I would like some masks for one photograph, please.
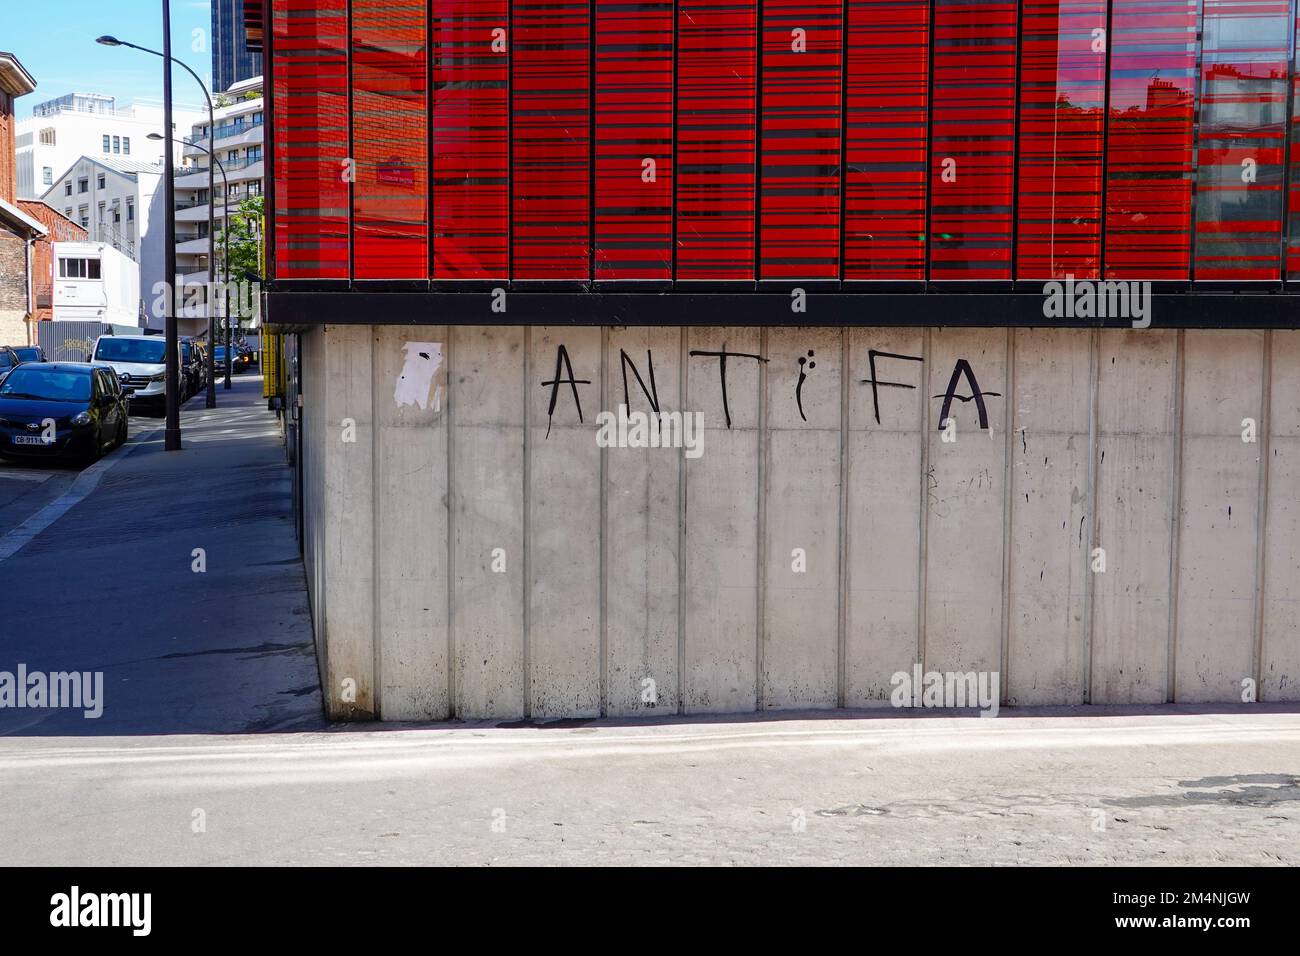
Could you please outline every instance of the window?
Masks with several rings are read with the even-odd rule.
[[[100,202],[98,205],[98,221],[101,225],[104,221],[105,217],[106,203]]]
[[[120,145],[120,136],[113,136],[112,139],[113,147],[113,151],[115,154],[121,152]]]
[[[45,128],[40,131],[39,137],[41,145],[56,145],[56,131],[52,128]]]
[[[124,136],[122,139],[122,152],[125,156],[130,154],[130,138]]]
[[[65,181],[65,196],[71,196],[73,192],[73,188],[71,180]]]
[[[107,133],[102,136],[102,150],[105,154],[110,152],[110,137]]]
[[[128,222],[134,221],[134,201],[131,197],[126,200],[127,214],[127,218]]]
[[[247,162],[251,164],[262,160],[262,146],[255,146],[253,147],[249,147],[246,152]]]
[[[70,220],[72,220],[73,210],[70,206],[64,209],[64,216]]]
[[[105,189],[106,183],[106,179],[105,174],[101,173],[97,175],[97,189]]]
[[[61,258],[59,260],[59,278],[99,280],[101,277],[101,263],[99,259],[91,258]]]
[[[78,214],[78,218],[80,223],[83,228],[89,228],[89,207],[84,205],[79,207]]]
[[[83,177],[78,179],[78,193],[86,193],[89,189],[89,181],[88,177]]]
[[[42,172],[42,181],[44,185],[52,185],[52,167],[43,167]]]
[[[262,184],[258,181],[251,181],[247,183],[247,192],[249,196],[260,196],[262,193]]]

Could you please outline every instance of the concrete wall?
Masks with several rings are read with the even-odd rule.
[[[1300,332],[1028,329],[333,327],[303,335],[305,547],[313,614],[330,712],[341,718],[427,719],[642,715],[887,705],[897,670],[998,671],[1005,705],[1241,701],[1253,684],[1258,699],[1300,701]],[[600,447],[597,415],[626,401],[632,411],[698,411],[704,420],[702,455],[661,447]]]

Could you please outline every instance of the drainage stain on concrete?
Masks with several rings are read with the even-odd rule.
[[[1147,807],[1174,807],[1190,805],[1227,805],[1257,807],[1266,807],[1300,800],[1300,777],[1287,774],[1256,773],[1227,776],[1204,777],[1200,779],[1179,781],[1178,785],[1185,789],[1185,793],[1121,798],[1102,801],[1109,806],[1136,808]]]

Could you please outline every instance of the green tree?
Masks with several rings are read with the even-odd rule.
[[[262,282],[262,232],[264,209],[264,197],[256,196],[242,200],[229,218],[228,238],[225,230],[218,230],[213,256],[224,263],[227,237],[230,275],[226,278],[235,281]]]

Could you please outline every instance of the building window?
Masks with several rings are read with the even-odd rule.
[[[113,147],[113,151],[116,155],[121,152],[120,145],[120,136],[112,136]]]
[[[42,176],[43,184],[48,186],[52,184],[52,167],[43,167],[42,172]]]
[[[79,207],[78,215],[79,222],[83,229],[89,229],[89,207],[84,205]]]
[[[65,196],[71,196],[73,192],[73,189],[71,180],[65,181]]]
[[[106,179],[105,174],[102,173],[97,175],[97,189],[105,189],[106,183]]]
[[[89,177],[83,177],[78,179],[78,193],[86,193],[89,189]]]
[[[110,152],[110,137],[107,133],[102,136],[102,150],[105,154]]]
[[[56,131],[52,128],[45,128],[40,131],[39,137],[41,145],[56,145]]]
[[[106,205],[103,201],[98,204],[98,222],[102,225],[104,221]]]
[[[130,155],[130,138],[124,136],[122,139],[122,151],[124,155]]]
[[[262,150],[261,145],[247,148],[246,154],[248,163],[251,164],[262,160]]]
[[[64,213],[65,217],[71,220],[73,212],[73,210],[70,206],[64,209]]]
[[[101,263],[99,259],[85,258],[61,258],[59,260],[59,277],[63,278],[96,280],[101,278]]]
[[[126,202],[127,210],[127,218],[128,222],[134,221],[134,201],[132,198],[128,198]]]
[[[262,185],[260,181],[251,181],[247,183],[247,194],[250,196],[260,196],[262,192]]]

